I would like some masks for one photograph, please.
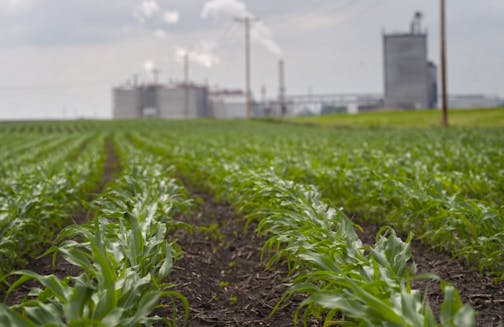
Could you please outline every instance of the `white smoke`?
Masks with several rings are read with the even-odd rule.
[[[261,44],[273,54],[279,58],[283,56],[282,50],[273,37],[272,31],[270,29],[264,22],[258,20],[251,29],[251,38]]]
[[[201,17],[204,19],[219,20],[230,20],[236,18],[254,17],[253,13],[248,9],[245,3],[239,0],[210,0],[205,3],[201,12]],[[262,21],[256,21],[251,24],[251,36],[252,40],[262,45],[273,54],[278,57],[282,57],[282,51],[280,47],[274,39],[271,29]]]
[[[180,63],[183,62],[185,56],[188,55],[190,61],[196,63],[205,67],[210,68],[216,64],[218,64],[220,61],[219,57],[214,54],[214,51],[217,45],[213,42],[201,42],[199,46],[194,49],[188,49],[184,47],[178,45],[175,49],[175,57],[176,61]]]
[[[146,73],[151,74],[155,69],[155,63],[151,60],[146,60],[143,65],[143,67]]]

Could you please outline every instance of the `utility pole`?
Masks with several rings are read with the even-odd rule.
[[[244,23],[245,29],[245,79],[246,91],[245,89],[246,97],[246,114],[247,118],[251,118],[251,76],[250,78],[251,72],[250,67],[251,63],[250,48],[250,32],[251,22],[258,20],[248,16],[244,18],[237,18],[235,19],[237,22]]]
[[[445,0],[440,0],[440,39],[441,43],[440,47],[441,63],[441,84],[442,108],[442,127],[448,127],[448,114],[447,91],[447,69],[446,46],[446,7]]]
[[[185,117],[188,118],[189,116],[189,54],[187,51],[184,56],[184,94],[185,98],[184,101],[185,113]]]

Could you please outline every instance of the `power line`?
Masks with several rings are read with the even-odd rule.
[[[233,23],[235,22],[230,22],[225,28],[219,37],[216,39],[215,43],[218,45],[223,41],[230,35],[233,33],[236,26],[237,25]]]
[[[319,15],[326,17],[336,13],[340,15],[345,14],[350,11],[358,5],[363,5],[361,10],[356,14],[361,14],[368,11],[367,6],[371,5],[376,4],[375,0],[349,0],[351,1],[339,2],[332,2],[328,5],[314,7],[313,9],[306,11],[297,11],[294,13],[285,14],[278,18],[277,20],[276,16],[274,21],[276,25],[280,24],[285,23],[290,20],[296,19],[298,17],[308,17],[312,16],[315,17]],[[346,18],[344,22],[353,20],[347,18],[349,18],[356,16],[352,14],[345,16]]]
[[[341,4],[341,5],[328,10],[324,10],[324,14],[331,13],[341,12],[345,10],[347,10],[357,4],[362,3],[361,1],[355,0],[350,0],[345,3]]]
[[[309,5],[305,6],[301,9],[292,12],[274,16],[275,22],[286,20],[290,20],[292,18],[293,14],[297,16],[312,16],[321,13],[326,13],[327,10],[333,10],[333,6],[337,5],[341,6],[342,3],[348,3],[344,0],[338,1],[331,0],[333,1],[321,0],[316,0],[312,1],[311,0]],[[352,1],[354,0],[349,0]]]

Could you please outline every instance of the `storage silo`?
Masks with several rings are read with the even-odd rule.
[[[141,112],[139,111],[140,99],[140,92],[139,88],[131,86],[121,86],[113,89],[113,119],[134,119],[141,118]]]
[[[385,106],[389,108],[411,109],[418,108],[428,108],[432,106],[432,101],[431,97],[432,89],[432,78],[427,57],[427,33],[422,30],[421,23],[422,14],[417,12],[411,26],[410,32],[406,33],[383,34],[384,52]]]
[[[155,83],[135,86],[124,86],[113,88],[113,115],[114,119],[131,119],[151,117],[155,118],[174,119],[179,119],[205,117],[211,117],[213,114],[208,102],[208,88],[205,86],[201,86],[193,84],[165,85]]]
[[[173,87],[165,87],[160,89],[159,94],[159,112],[161,118],[173,119],[205,117],[211,116],[211,114],[208,103],[208,88],[204,86],[200,86],[191,84],[180,84]]]

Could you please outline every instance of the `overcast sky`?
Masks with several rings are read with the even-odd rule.
[[[429,52],[431,60],[438,61],[438,0],[189,0],[0,0],[0,119],[99,117],[111,117],[111,88],[124,82],[139,72],[141,81],[151,78],[148,71],[159,68],[161,81],[182,80],[181,54],[187,51],[191,54],[190,76],[193,80],[230,88],[242,88],[244,83],[243,26],[233,20],[235,16],[253,15],[261,19],[254,25],[252,51],[252,79],[254,95],[260,96],[260,87],[265,84],[269,96],[277,96],[277,59],[285,58],[287,94],[316,93],[383,93],[382,31],[407,31],[415,10],[424,12],[424,25],[429,33]],[[448,0],[448,23],[449,91],[456,93],[483,93],[504,95],[504,0]]]

